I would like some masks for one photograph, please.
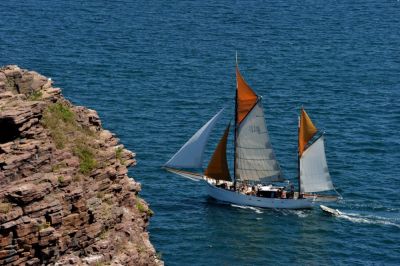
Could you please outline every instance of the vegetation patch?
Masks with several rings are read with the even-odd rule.
[[[102,240],[106,239],[107,237],[108,239],[109,234],[109,230],[108,230],[105,228],[104,227],[99,235],[99,238]]]
[[[51,168],[52,172],[57,172],[61,170],[62,168],[66,168],[67,166],[68,165],[64,162],[60,162],[62,163],[52,164]]]
[[[153,216],[154,214],[154,212],[149,208],[148,207],[147,213],[149,216]]]
[[[74,155],[79,158],[79,172],[85,175],[88,174],[97,167],[97,163],[94,150],[94,141],[96,138],[95,133],[88,128],[82,127],[76,120],[75,114],[67,104],[61,103],[55,103],[48,106],[44,113],[42,120],[42,124],[50,131],[50,134],[55,144],[58,149],[68,149],[72,151]],[[57,165],[52,168],[53,172],[58,170],[64,165]]]
[[[123,148],[122,147],[118,147],[115,151],[116,155],[116,159],[119,160],[122,165],[124,165],[125,162],[122,157]]]
[[[68,106],[61,103],[56,103],[48,107],[48,109],[53,115],[57,120],[61,120],[66,123],[75,123],[75,116],[71,109]]]
[[[145,246],[141,244],[142,245],[138,245],[137,248],[138,253],[140,254],[146,251],[146,250]]]
[[[136,208],[141,212],[146,212],[146,209],[143,205],[138,199],[136,202]]]
[[[112,211],[112,205],[106,204],[102,204],[102,208],[101,215],[103,218],[103,219],[108,220],[113,218]]]
[[[40,91],[34,91],[28,96],[28,100],[33,101],[37,101],[42,99],[43,93]]]
[[[4,202],[0,202],[0,213],[6,214],[7,213],[11,210],[11,206],[12,207],[10,203]]]
[[[40,231],[50,227],[50,223],[49,222],[45,222],[45,223],[38,224],[37,227],[37,231]]]
[[[51,105],[45,110],[42,121],[43,125],[48,128],[57,148],[62,150],[66,145],[71,136],[78,130],[77,124],[75,120],[75,114],[71,111],[69,107],[61,103],[56,103]]]
[[[137,209],[141,212],[143,213],[147,213],[150,217],[151,216],[155,213],[149,208],[144,206],[139,199],[136,199],[136,204],[135,204]]]
[[[78,156],[79,158],[80,163],[79,167],[82,174],[87,174],[91,172],[95,168],[97,164],[94,154],[89,146],[85,145],[81,145],[83,146],[79,146],[74,149],[74,154]]]
[[[161,252],[157,252],[155,255],[158,260],[162,260],[162,253]]]
[[[103,202],[109,205],[112,205],[113,203],[112,199],[112,195],[111,194],[107,194],[102,200]]]

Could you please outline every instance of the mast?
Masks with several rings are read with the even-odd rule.
[[[234,186],[234,190],[236,190],[236,151],[237,133],[237,98],[238,94],[237,91],[237,87],[236,85],[235,100],[235,113],[234,130],[234,172],[233,176]],[[237,58],[236,56],[236,60],[237,62]]]
[[[234,112],[235,112],[234,131],[234,168],[233,175],[234,189],[236,192],[236,151],[237,133],[237,109],[238,91],[238,81],[236,77],[236,81],[235,100],[235,107]],[[236,58],[235,56],[236,62],[236,72],[238,68],[238,61],[237,50],[236,53]]]
[[[298,183],[298,189],[299,197],[301,192],[301,188],[300,171],[300,126],[301,120],[299,115],[298,120],[298,146],[297,163],[297,167]]]
[[[264,112],[261,101],[261,97],[256,94],[246,82],[240,73],[238,66],[236,64],[236,77],[237,85],[235,107],[235,168],[235,181],[266,182],[282,181],[282,176],[279,164],[276,159],[271,143],[266,124]]]
[[[307,145],[311,139],[315,136],[318,131],[305,111],[303,107],[302,106],[299,119],[298,126],[298,179],[299,195],[300,197],[301,189],[301,173],[300,169],[301,165],[300,161],[303,154],[308,147],[307,146]]]

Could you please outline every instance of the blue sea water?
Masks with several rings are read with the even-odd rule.
[[[0,2],[0,65],[16,64],[51,77],[73,103],[96,109],[101,117],[104,127],[116,133],[127,148],[137,153],[138,165],[130,171],[131,176],[142,183],[142,194],[155,213],[149,227],[152,242],[168,265],[400,265],[400,4],[399,0],[365,1],[344,0],[246,1],[140,1],[119,0],[113,1],[10,0]],[[329,205],[341,210],[345,214],[337,218],[324,215],[319,209],[294,211],[251,208],[219,204],[207,198],[204,186],[165,172],[160,168],[195,131],[222,107],[227,107],[226,116],[212,136],[206,155],[208,159],[225,126],[233,115],[235,84],[234,67],[237,50],[242,74],[257,93],[262,95],[267,122],[274,149],[287,178],[296,182],[297,115],[302,104],[317,126],[326,131],[327,157],[333,182],[345,199],[341,202]]]

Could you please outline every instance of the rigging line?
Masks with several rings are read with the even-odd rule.
[[[241,121],[238,125],[239,128],[249,115],[260,101],[261,99],[257,94],[257,98],[258,97],[256,102],[255,103],[248,112],[241,120]]]
[[[343,200],[343,196],[338,192],[334,186],[333,185],[333,189],[339,196],[339,200]]]
[[[303,153],[309,148],[317,141],[322,137],[325,135],[325,131],[318,131],[318,132],[314,134],[310,141],[306,144],[304,148]],[[319,135],[318,137],[314,137],[317,136],[318,133]]]

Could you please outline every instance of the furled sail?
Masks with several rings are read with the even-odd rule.
[[[299,127],[299,139],[298,143],[299,147],[299,153],[300,157],[301,155],[304,151],[307,144],[317,132],[317,128],[316,128],[307,114],[303,108],[302,107]]]
[[[204,150],[208,140],[211,132],[217,122],[221,117],[224,109],[222,109],[191,137],[171,159],[164,165],[165,167],[180,168],[201,168],[203,160]]]
[[[205,172],[205,175],[212,178],[219,180],[222,180],[231,181],[231,179],[227,162],[226,151],[227,141],[229,133],[230,125],[230,123],[225,130],[224,134],[217,146]]]
[[[281,181],[283,180],[280,167],[276,159],[270,140],[265,121],[261,100],[259,100],[250,112],[241,123],[237,129],[236,150],[236,180],[260,181],[264,182]]]
[[[324,143],[324,139],[323,135],[319,138],[304,151],[300,159],[300,192],[318,192],[323,191],[330,190],[334,189],[330,176],[328,169],[325,153]]]

